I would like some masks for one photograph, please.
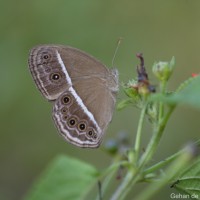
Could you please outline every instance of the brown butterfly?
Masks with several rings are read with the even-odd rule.
[[[56,45],[41,45],[33,48],[30,52],[28,63],[33,78],[39,90],[45,98],[54,102],[52,115],[56,126],[65,140],[77,146],[82,147],[94,148],[99,146],[106,129],[112,118],[113,113],[116,100],[116,96],[118,89],[118,71],[115,69],[109,69],[95,58],[80,50],[68,46]]]

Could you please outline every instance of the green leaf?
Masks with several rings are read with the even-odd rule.
[[[46,171],[42,174],[39,180],[33,186],[28,194],[25,198],[25,200],[69,200],[67,199],[74,200],[79,200],[84,199],[84,196],[97,180],[98,172],[94,167],[79,160],[65,156],[59,156],[48,166]]]
[[[134,101],[130,98],[128,99],[126,99],[119,102],[117,106],[117,110],[121,110],[130,105],[134,103]]]
[[[190,84],[178,93],[171,97],[171,99],[172,101],[184,103],[193,106],[200,108],[200,77],[196,77]]]
[[[133,99],[138,98],[139,95],[137,90],[132,87],[125,87],[123,88],[125,93],[128,97],[133,98]]]
[[[188,84],[184,85],[184,87],[178,92],[166,95],[158,94],[152,95],[151,101],[152,100],[156,100],[163,101],[167,103],[176,105],[180,103],[182,104],[186,104],[200,109],[200,76],[193,78]]]
[[[192,195],[193,199],[194,197],[198,197],[196,199],[200,199],[200,158],[195,162],[185,171],[183,173],[180,177],[173,185],[173,187],[180,191],[181,191],[187,194]]]

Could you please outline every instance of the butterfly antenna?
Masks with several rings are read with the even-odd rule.
[[[113,56],[112,63],[112,67],[114,67],[114,63],[117,52],[119,48],[120,44],[123,39],[124,38],[120,37],[117,42],[117,45]]]

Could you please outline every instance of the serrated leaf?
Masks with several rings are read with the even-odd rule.
[[[171,100],[177,102],[179,102],[187,104],[200,108],[200,77],[196,77],[190,84],[178,93],[175,94],[171,96]]]
[[[200,109],[200,76],[199,76],[197,77],[196,77],[187,85],[178,92],[167,95],[158,94],[152,95],[152,100],[157,100],[165,102],[170,104],[174,104],[175,105],[180,103],[183,104],[187,104],[189,105]]]
[[[54,160],[48,167],[46,171],[42,174],[39,180],[33,186],[28,194],[25,198],[25,200],[69,200],[67,199],[74,200],[81,200],[97,179],[98,171],[94,167],[79,160],[65,156],[60,156]]]
[[[175,188],[178,190],[190,195],[194,198],[192,199],[200,199],[200,158],[195,162],[188,168],[182,174],[173,186]]]

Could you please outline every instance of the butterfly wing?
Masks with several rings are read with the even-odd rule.
[[[58,129],[62,136],[69,142],[81,147],[98,147],[101,142],[106,129],[112,118],[113,113],[116,99],[116,92],[109,89],[104,82],[104,85],[103,82],[95,84],[96,78],[90,78],[72,82],[73,86],[63,93],[56,101],[54,105],[53,112],[53,118]],[[66,96],[70,100],[67,104],[63,101]]]
[[[90,76],[96,74],[107,74],[107,68],[93,57],[75,48],[59,45],[41,45],[33,48],[30,52],[29,58],[28,62],[30,71],[35,82],[42,95],[49,100],[54,100],[58,98],[65,90],[71,86],[71,84],[66,76],[66,70],[71,79],[86,76]],[[63,61],[64,65],[61,64]]]
[[[49,100],[56,100],[53,109],[53,118],[57,127],[64,138],[71,143],[81,147],[98,147],[102,139],[102,137],[106,129],[112,118],[112,116],[116,99],[116,94],[118,87],[118,75],[116,70],[109,70],[100,62],[93,57],[77,49],[65,46],[57,45],[42,45],[32,49],[29,58],[29,67],[34,80],[38,88],[45,97]]]
[[[51,46],[45,45],[43,46],[39,46],[35,47],[31,50],[28,62],[29,64],[29,68],[36,85],[40,91],[43,95],[45,97],[49,100],[55,100],[62,93],[67,89],[69,85],[66,81],[65,75],[60,66],[58,62],[56,51],[56,46]]]

